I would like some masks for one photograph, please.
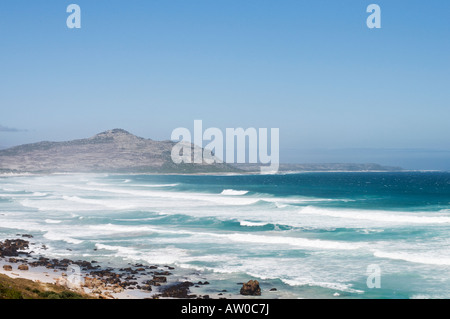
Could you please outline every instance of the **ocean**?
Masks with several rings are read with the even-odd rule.
[[[308,172],[282,175],[143,175],[75,174],[0,177],[0,239],[15,238],[17,234],[32,234],[35,242],[43,243],[47,248],[35,247],[35,253],[56,258],[95,260],[110,266],[120,266],[129,263],[172,265],[184,270],[187,278],[191,275],[205,276],[210,283],[207,289],[233,291],[239,288],[237,284],[254,278],[260,282],[264,298],[450,298],[450,172]]]

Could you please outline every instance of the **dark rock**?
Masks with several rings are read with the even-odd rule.
[[[270,291],[277,291],[277,288],[271,288]]]
[[[163,271],[159,272],[154,272],[154,275],[159,276],[167,276],[171,275],[171,273],[167,271]]]
[[[29,242],[21,239],[17,239],[13,240],[6,239],[4,242],[0,242],[0,257],[14,257],[19,255],[19,250],[24,250],[29,248]]]
[[[246,283],[244,283],[240,291],[240,294],[243,295],[260,296],[261,294],[261,290],[259,286],[259,282],[256,280],[251,280]]]
[[[10,265],[4,265],[3,268],[5,271],[12,271],[12,266]]]
[[[142,283],[149,285],[155,286],[159,286],[162,284],[160,283],[165,283],[167,282],[167,278],[163,276],[153,276],[152,280],[145,281]]]
[[[155,282],[160,283],[165,283],[167,282],[167,278],[163,276],[153,276],[153,280],[151,281]]]
[[[22,264],[18,266],[18,269],[24,271],[28,271],[29,269],[28,265]]]
[[[139,289],[146,291],[152,291],[152,289],[150,285],[144,285],[146,286],[141,286],[141,288]]]
[[[163,289],[162,288],[162,293],[158,296],[162,297],[181,298],[185,299],[188,298],[194,298],[197,296],[193,295],[189,295],[190,290],[188,289],[195,284],[192,283],[187,281],[186,282],[182,282],[178,283],[168,286]]]
[[[75,264],[83,268],[86,268],[83,270],[91,270],[96,268],[94,267],[93,267],[91,263],[87,261],[78,260],[78,261],[73,262],[73,264]]]

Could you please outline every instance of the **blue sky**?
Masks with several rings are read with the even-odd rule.
[[[345,0],[341,1],[241,0],[147,0],[45,1],[1,0],[0,5],[0,146],[5,147],[44,140],[60,141],[87,137],[111,128],[123,128],[137,135],[158,140],[169,139],[173,129],[180,127],[192,128],[194,119],[202,119],[204,127],[269,127],[280,128],[280,156],[282,162],[373,162],[419,169],[450,169],[450,32],[450,1],[377,1]],[[82,29],[67,29],[66,6],[77,3],[82,9]],[[382,29],[368,29],[366,8],[371,2],[381,6]]]

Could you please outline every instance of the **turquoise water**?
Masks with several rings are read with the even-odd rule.
[[[0,237],[7,238],[19,233],[32,233],[36,242],[45,243],[49,250],[35,252],[58,257],[93,259],[112,265],[122,265],[128,262],[171,264],[186,270],[186,274],[200,272],[212,283],[209,289],[236,289],[236,283],[255,278],[260,280],[265,298],[450,298],[450,172],[403,172],[399,173],[309,173],[282,175],[208,176],[102,175],[64,175],[9,177],[0,178]],[[380,269],[380,288],[367,287],[368,266]],[[277,287],[278,293],[267,293],[270,287]]]

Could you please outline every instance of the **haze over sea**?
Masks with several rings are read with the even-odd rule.
[[[324,172],[277,175],[243,175],[225,176],[72,174],[1,177],[0,182],[0,239],[15,237],[19,233],[32,233],[36,242],[44,243],[48,249],[34,252],[57,258],[64,257],[97,260],[106,264],[119,266],[132,262],[151,264],[171,264],[186,270],[186,276],[198,272],[206,274],[212,288],[236,290],[236,283],[258,278],[265,298],[450,298],[450,172]],[[381,288],[368,288],[368,265],[378,265],[381,271]],[[268,292],[271,287],[276,287],[278,292]]]

